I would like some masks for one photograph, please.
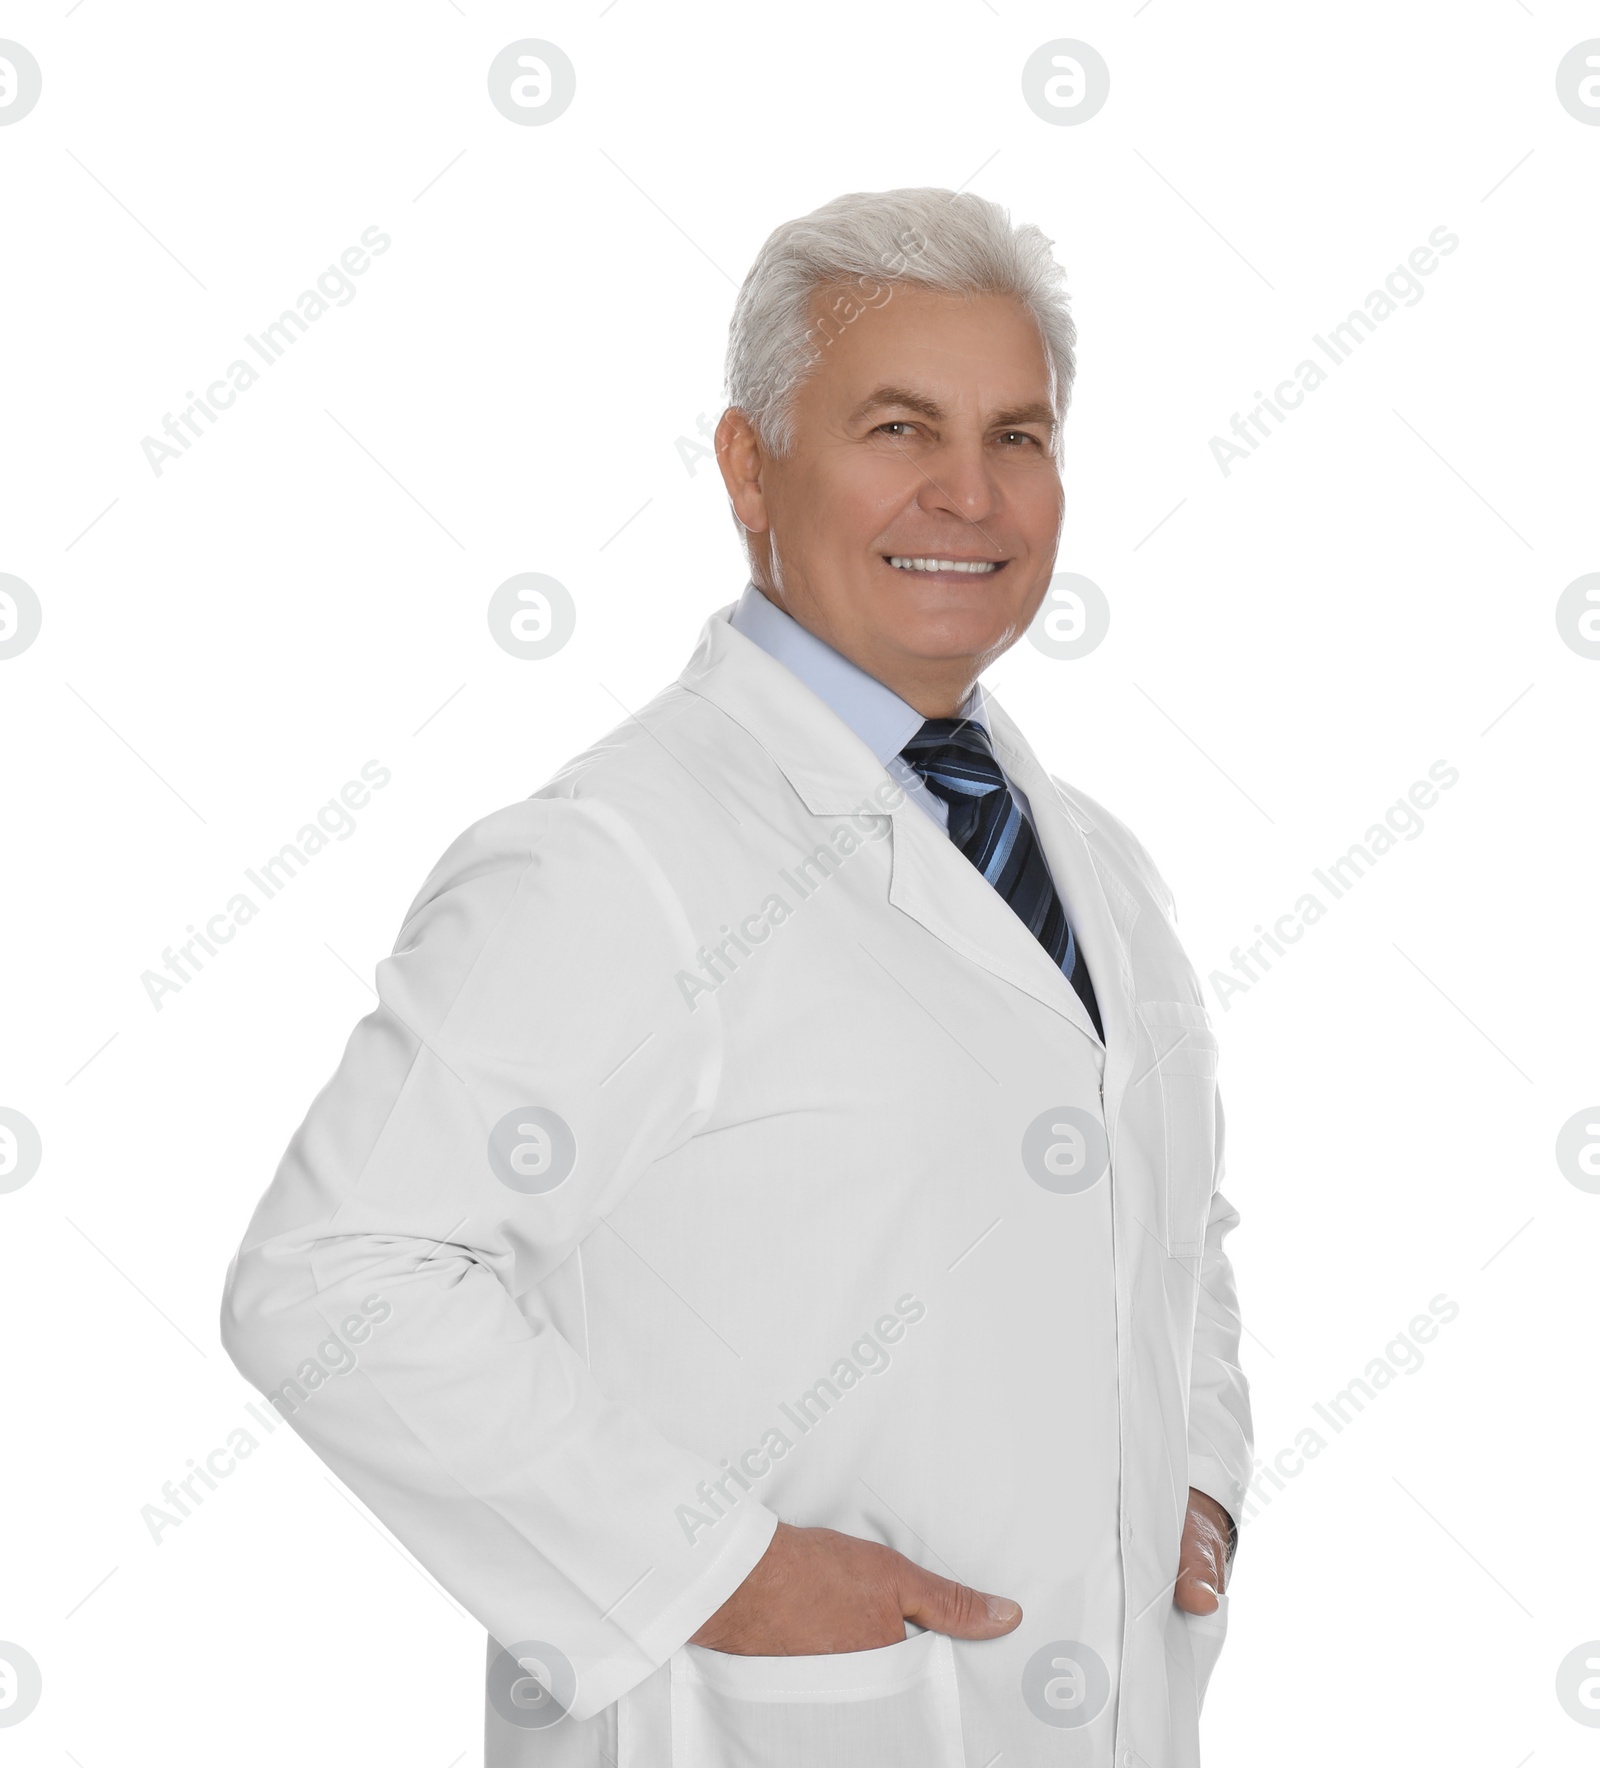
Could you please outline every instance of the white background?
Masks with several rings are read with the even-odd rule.
[[[1600,137],[1556,102],[1555,66],[1600,14],[1565,0],[1282,4],[702,4],[134,6],[63,0],[0,12],[44,70],[37,109],[0,135],[4,333],[1,561],[43,604],[38,642],[0,667],[7,889],[1,1100],[39,1127],[43,1167],[0,1203],[5,1415],[0,1630],[42,1665],[44,1700],[2,1745],[17,1764],[378,1762],[440,1768],[481,1759],[483,1634],[281,1428],[157,1546],[140,1512],[249,1417],[215,1325],[225,1267],[289,1137],[335,1063],[417,886],[460,828],[528,792],[679,672],[708,613],[739,594],[743,566],[715,468],[682,442],[715,416],[733,290],[769,228],[845,190],[964,184],[1044,226],[1068,270],[1081,337],[1061,567],[1093,577],[1112,604],[1110,637],[1080,663],[1019,646],[987,678],[1047,763],[1129,821],[1167,875],[1202,979],[1281,913],[1439,759],[1461,779],[1255,986],[1210,1005],[1219,1030],[1258,1454],[1272,1458],[1438,1294],[1460,1307],[1425,1353],[1247,1523],[1203,1735],[1210,1763],[1591,1763],[1598,1739],[1557,1704],[1556,1665],[1600,1630],[1595,1517],[1594,1294],[1600,1203],[1557,1169],[1557,1130],[1596,1100],[1595,744],[1600,668],[1560,641],[1555,599],[1596,557],[1596,198]],[[221,421],[157,476],[139,446],[371,225],[393,245]],[[393,775],[337,841],[158,1012],[140,980],[373,758]],[[1441,225],[1461,244],[1269,441],[1224,476],[1208,444]],[[484,609],[497,583],[530,569],[558,577],[578,605],[576,637],[548,662],[517,661],[491,642]],[[577,67],[577,99],[548,127],[516,127],[487,102],[491,57],[529,35],[557,42]],[[1022,102],[1022,62],[1059,36],[1091,42],[1111,67],[1110,102],[1082,126],[1051,127]]]

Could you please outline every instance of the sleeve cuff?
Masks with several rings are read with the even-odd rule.
[[[636,1651],[601,1662],[581,1681],[567,1716],[582,1722],[610,1706],[669,1659],[737,1589],[766,1552],[780,1520],[775,1512],[751,1500],[739,1507],[737,1531],[727,1539],[702,1576],[666,1608],[638,1637]]]
[[[1219,1461],[1210,1457],[1190,1457],[1188,1483],[1193,1488],[1209,1496],[1228,1513],[1232,1527],[1229,1551],[1230,1560],[1237,1543],[1238,1533],[1248,1487]]]

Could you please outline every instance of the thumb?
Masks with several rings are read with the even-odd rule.
[[[900,1585],[901,1616],[927,1629],[960,1638],[983,1639],[1000,1636],[1013,1630],[1023,1617],[1020,1605],[1008,1598],[991,1595],[930,1573],[907,1559]]]
[[[1180,1610],[1201,1615],[1214,1613],[1221,1605],[1217,1585],[1212,1582],[1208,1569],[1203,1567],[1186,1567],[1175,1582],[1174,1603]]]

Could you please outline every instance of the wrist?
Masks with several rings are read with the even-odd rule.
[[[1214,1497],[1191,1486],[1191,1495],[1203,1501],[1203,1506],[1226,1537],[1224,1567],[1231,1565],[1238,1543],[1238,1526],[1232,1514]]]

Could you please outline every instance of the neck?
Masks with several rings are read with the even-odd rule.
[[[872,641],[871,637],[837,631],[814,603],[799,604],[787,600],[757,576],[752,579],[761,594],[802,626],[897,695],[926,719],[958,717],[988,659],[983,657],[920,658]]]
[[[922,677],[897,681],[881,675],[879,679],[925,718],[954,718],[959,716],[972,690],[977,675],[968,668],[969,660],[962,660],[961,674],[954,680],[925,681]]]

